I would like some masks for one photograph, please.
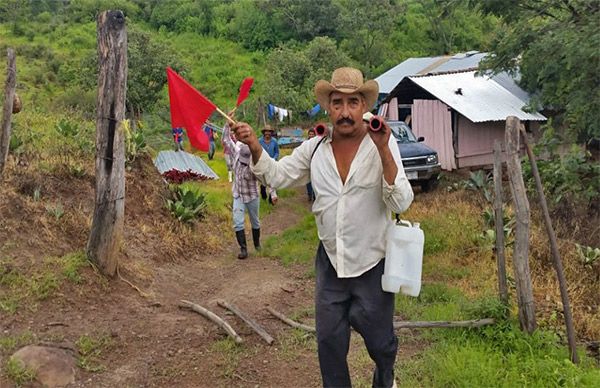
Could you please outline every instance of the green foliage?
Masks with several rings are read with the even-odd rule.
[[[483,213],[483,217],[486,229],[478,236],[479,243],[484,249],[491,250],[495,247],[496,240],[495,219],[495,214],[493,208],[487,207]],[[503,226],[504,242],[505,246],[511,246],[513,243],[512,234],[516,220],[512,215],[508,213],[507,209],[504,206],[502,211],[503,217]]]
[[[551,140],[553,133],[549,131],[545,139],[535,149],[536,154],[546,151],[548,156],[537,161],[538,168],[544,191],[550,206],[557,206],[562,202],[573,204],[579,204],[586,208],[594,206],[600,199],[600,163],[592,159],[590,154],[577,146],[573,146],[570,151],[561,157],[555,151]],[[528,190],[532,195],[536,195],[535,183],[529,161],[524,161],[522,167]]]
[[[200,191],[194,187],[183,185],[171,185],[170,188],[173,194],[173,199],[168,199],[166,202],[166,206],[173,216],[181,222],[192,223],[195,219],[203,217],[207,206],[205,193]]]
[[[105,366],[100,363],[100,359],[102,352],[111,346],[112,342],[110,336],[106,335],[92,336],[84,333],[75,343],[79,352],[79,357],[77,363],[78,366],[86,371],[96,373],[104,370]]]
[[[280,258],[283,263],[287,265],[294,263],[307,263],[314,259],[317,246],[318,246],[318,237],[314,215],[304,210],[304,216],[298,224],[285,230],[281,235],[268,237],[263,245],[263,254],[267,256]]]
[[[27,368],[20,360],[10,357],[7,361],[5,367],[5,372],[8,378],[9,378],[19,387],[31,382],[35,379],[36,375],[35,371]]]
[[[140,154],[147,151],[146,146],[145,136],[143,130],[143,124],[139,121],[136,130],[131,130],[130,120],[124,120],[123,125],[124,132],[125,136],[125,160],[127,164],[133,163]]]
[[[151,34],[136,28],[130,28],[128,32],[128,65],[127,90],[127,108],[139,118],[139,112],[151,112],[155,107],[167,82],[165,69],[169,66],[177,71],[181,66],[174,51],[170,45],[160,40],[153,39]],[[169,5],[172,2],[164,2]]]
[[[267,100],[279,106],[283,106],[298,112],[306,111],[315,104],[313,89],[315,82],[319,79],[330,79],[332,71],[337,67],[351,65],[351,60],[343,51],[337,48],[335,41],[325,37],[317,37],[304,48],[297,48],[290,45],[273,50],[267,59],[267,73],[270,75],[265,82],[265,94]]]
[[[576,243],[576,247],[578,255],[582,263],[587,266],[591,266],[595,263],[600,261],[600,248],[595,248],[588,246],[583,246]]]
[[[342,40],[341,46],[356,62],[361,64],[363,72],[370,78],[377,75],[373,70],[382,64],[392,49],[392,41],[388,38],[395,26],[395,20],[400,10],[393,1],[387,0],[338,0],[339,14],[337,22],[340,36]]]
[[[493,55],[483,64],[484,68],[496,72],[507,70],[513,72],[520,68],[521,84],[527,91],[539,93],[539,98],[532,102],[533,108],[538,104],[557,112],[558,118],[568,126],[571,136],[581,142],[600,137],[600,88],[589,86],[600,85],[600,73],[598,69],[600,62],[600,9],[596,1],[574,1],[550,0],[542,2],[535,0],[521,1],[518,6],[511,0],[472,1],[481,5],[484,11],[500,16],[504,24],[498,31],[492,45]]]

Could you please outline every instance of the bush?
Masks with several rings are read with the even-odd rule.
[[[201,192],[195,188],[180,185],[170,187],[173,193],[174,198],[167,200],[166,205],[171,214],[181,222],[192,222],[197,218],[203,218],[207,206],[206,199],[206,193]]]

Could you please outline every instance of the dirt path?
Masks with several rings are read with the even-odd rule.
[[[106,282],[89,270],[81,285],[66,284],[54,298],[41,304],[37,310],[24,310],[7,319],[0,319],[4,335],[15,336],[33,332],[34,339],[66,343],[72,346],[84,335],[100,343],[98,355],[88,357],[83,368],[78,368],[75,387],[213,387],[217,386],[264,387],[304,387],[321,386],[314,336],[291,329],[272,317],[265,309],[269,306],[290,315],[307,311],[310,316],[313,306],[314,279],[308,274],[313,263],[285,266],[277,259],[260,257],[252,248],[250,258],[243,261],[237,260],[237,246],[232,235],[223,237],[227,248],[218,255],[199,255],[188,260],[168,261],[142,270],[148,275],[138,283],[149,296],[143,297],[122,281]],[[264,237],[279,233],[300,221],[302,215],[295,211],[299,203],[308,208],[299,190],[294,196],[282,200],[263,220],[262,228]],[[244,339],[244,343],[237,346],[216,326],[199,315],[177,307],[182,298],[205,306],[227,320]],[[219,298],[233,303],[264,326],[277,341],[270,347],[242,322],[217,305]],[[368,385],[372,366],[365,358],[361,340],[353,337],[350,362],[358,386]],[[410,356],[419,347],[412,343],[409,336],[399,357]],[[6,377],[0,377],[0,387],[11,386]]]

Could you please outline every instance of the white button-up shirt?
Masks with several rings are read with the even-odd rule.
[[[321,138],[315,137],[304,142],[289,155],[276,162],[264,151],[256,164],[251,163],[251,168],[259,180],[270,187],[283,188],[305,184],[311,180],[316,196],[312,209],[315,214],[319,237],[322,243],[339,278],[357,277],[374,267],[385,256],[386,240],[386,230],[392,222],[391,212],[400,213],[404,212],[412,202],[414,194],[403,168],[399,151],[394,136],[390,136],[389,145],[393,157],[398,167],[398,172],[393,185],[389,185],[384,179],[382,162],[378,151],[368,133],[363,139],[353,160],[345,184],[340,178],[333,152],[330,139],[326,139],[320,144],[311,160],[311,156]]]

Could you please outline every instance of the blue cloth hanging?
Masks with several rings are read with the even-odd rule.
[[[320,110],[321,109],[320,104],[317,104],[311,108],[309,112],[308,112],[310,117],[314,117]]]

